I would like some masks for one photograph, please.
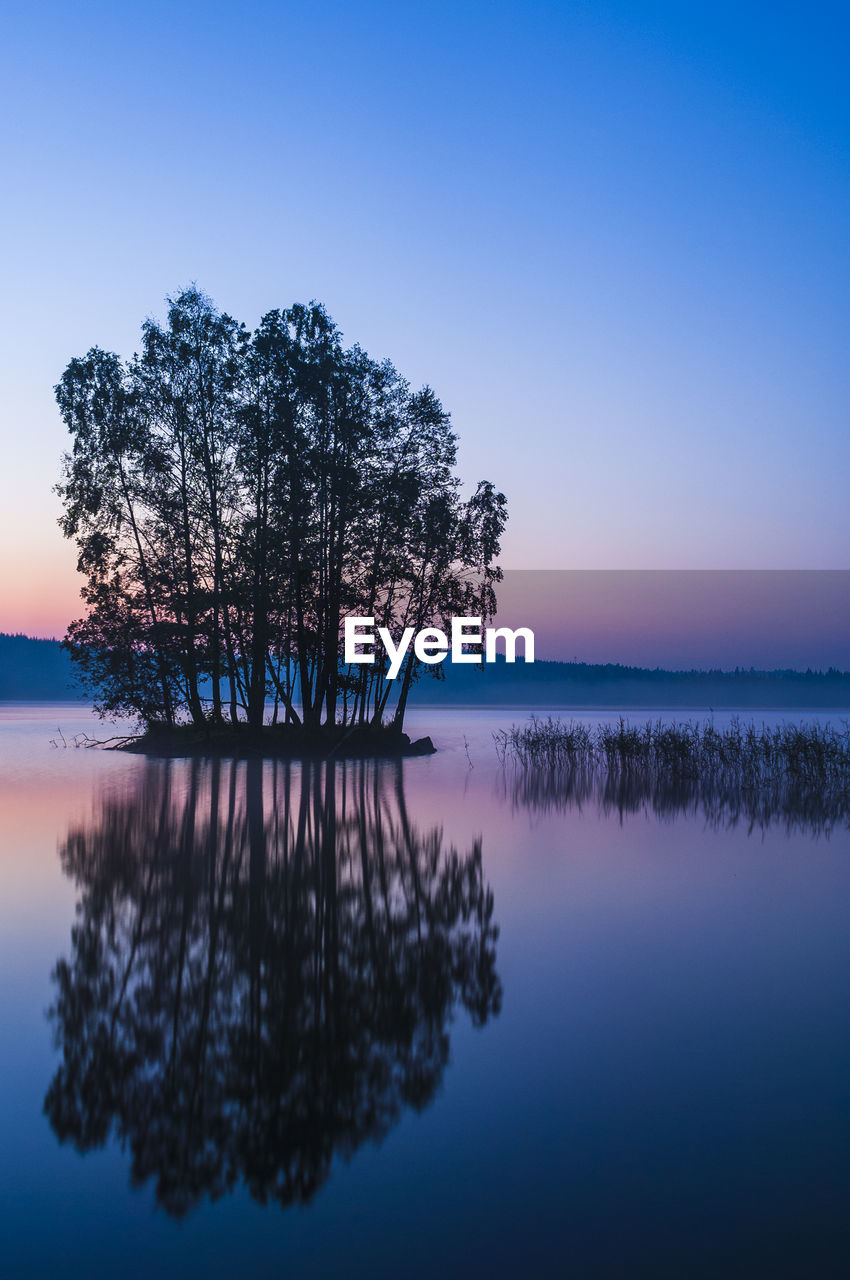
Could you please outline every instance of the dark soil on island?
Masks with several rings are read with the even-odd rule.
[[[221,756],[302,759],[400,758],[432,755],[436,750],[429,736],[412,741],[408,735],[386,726],[375,728],[367,726],[322,726],[316,729],[307,729],[299,725],[266,725],[257,730],[244,725],[206,726],[182,725],[175,728],[152,727],[140,736],[123,740],[114,749],[164,758]]]

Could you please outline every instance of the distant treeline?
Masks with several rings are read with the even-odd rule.
[[[568,663],[542,660],[528,665],[518,659],[515,664],[499,663],[480,667],[443,665],[445,680],[419,682],[412,696],[413,703],[435,705],[518,705],[531,707],[758,708],[850,708],[850,674],[831,668],[827,672],[786,670],[766,671],[739,668],[733,671],[673,671],[604,664]]]
[[[0,700],[14,700],[61,701],[74,700],[80,696],[72,671],[70,657],[57,640],[36,639],[19,634],[15,635],[0,633]]]
[[[610,664],[600,665],[540,661],[526,665],[521,659],[512,665],[502,661],[480,667],[443,664],[444,680],[421,680],[411,688],[412,705],[453,705],[601,707],[773,708],[850,708],[850,674],[833,669],[826,672],[784,670],[767,672],[749,669],[730,671],[676,671],[654,670]],[[80,697],[69,658],[59,642],[0,633],[0,700],[62,701]]]

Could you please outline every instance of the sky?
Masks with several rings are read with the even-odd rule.
[[[145,315],[163,315],[163,299],[193,281],[249,326],[270,308],[315,298],[325,303],[347,338],[392,361],[415,384],[430,383],[453,415],[464,479],[490,478],[508,495],[510,516],[502,563],[513,569],[832,569],[849,567],[850,243],[850,14],[844,6],[771,3],[362,3],[48,3],[6,9],[0,43],[0,168],[5,193],[0,208],[0,629],[59,636],[80,607],[73,549],[60,535],[55,484],[66,438],[51,392],[67,361],[96,344],[131,356]]]
[[[535,636],[535,658],[682,670],[701,669],[850,670],[850,570],[762,570],[507,570],[498,591],[497,626],[530,626]]]

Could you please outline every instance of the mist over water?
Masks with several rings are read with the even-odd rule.
[[[415,710],[409,732],[433,736],[438,755],[399,762],[156,761],[49,744],[99,729],[78,707],[0,708],[0,893],[1,1248],[14,1273],[100,1275],[261,1273],[334,1275],[562,1272],[567,1258],[574,1275],[845,1275],[850,1252],[845,1208],[850,1156],[849,835],[845,813],[795,805],[793,796],[719,794],[693,787],[533,775],[500,766],[491,734],[523,717],[515,711]]]

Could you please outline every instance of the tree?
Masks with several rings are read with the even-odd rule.
[[[326,310],[316,303],[269,312],[251,334],[193,287],[170,300],[166,325],[145,321],[141,353],[126,363],[98,349],[70,362],[55,392],[73,441],[58,490],[64,504],[63,531],[77,542],[88,614],[70,627],[66,642],[102,713],[135,715],[145,721],[262,724],[268,698],[289,723],[376,724],[391,712],[399,730],[420,664],[411,653],[397,682],[388,682],[385,662],[346,668],[341,660],[341,635],[345,616],[370,616],[392,629],[436,625],[458,611],[488,620],[494,610],[499,542],[506,518],[505,497],[485,481],[464,501],[456,473],[456,439],[448,415],[430,388],[414,391],[389,361],[376,362],[357,346],[347,349]]]

